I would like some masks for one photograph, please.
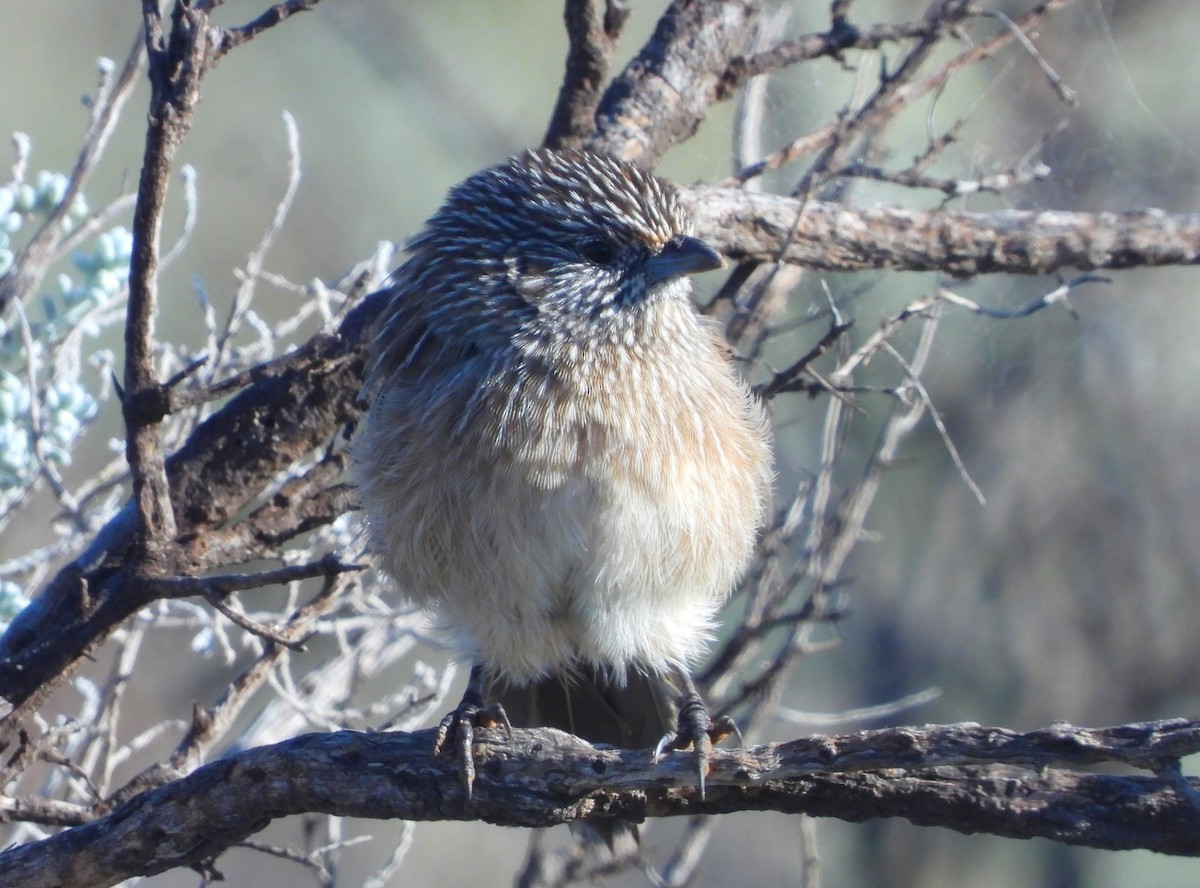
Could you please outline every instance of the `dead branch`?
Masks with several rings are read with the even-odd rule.
[[[761,9],[754,0],[676,0],[662,17],[651,39],[606,90],[596,114],[597,132],[587,146],[653,169],[668,149],[690,137],[703,121],[712,103],[720,98],[722,79],[731,59],[748,45]]]
[[[723,89],[729,93],[741,87],[753,77],[802,62],[828,56],[838,58],[849,49],[865,51],[877,49],[887,43],[933,36],[956,25],[969,13],[964,9],[951,16],[937,17],[919,21],[875,25],[859,29],[844,19],[832,22],[829,31],[797,35],[767,50],[747,56],[739,56],[733,59],[725,75]]]
[[[176,867],[201,865],[279,817],[314,811],[346,816],[416,820],[483,820],[502,826],[543,827],[596,815],[641,818],[761,810],[829,816],[854,821],[896,816],[969,833],[984,831],[1017,838],[1043,837],[1066,843],[1105,848],[1143,848],[1182,856],[1200,856],[1200,809],[1159,777],[1088,773],[1079,769],[1110,762],[1154,768],[1200,750],[1200,722],[1183,719],[1087,730],[1062,724],[1025,734],[971,724],[894,728],[715,752],[705,798],[699,798],[688,752],[673,754],[655,765],[649,752],[598,748],[554,730],[519,730],[511,743],[492,730],[475,750],[479,773],[471,802],[465,798],[456,762],[431,756],[433,731],[385,734],[346,732],[310,735],[230,755],[168,785],[141,794],[97,821],[0,854],[0,886],[94,888]]]
[[[322,0],[286,0],[274,4],[256,18],[242,26],[220,29],[214,47],[213,62],[217,61],[231,50],[252,39],[267,30],[280,24],[292,15],[315,8]]]
[[[595,114],[607,79],[610,60],[630,10],[623,0],[567,0],[564,10],[564,19],[569,42],[569,50],[560,90],[543,143],[544,147],[555,148],[577,147],[596,130]]]
[[[854,271],[885,268],[910,271],[935,271],[960,277],[987,273],[1048,274],[1064,268],[1088,270],[1200,263],[1200,214],[1174,214],[1152,209],[1097,213],[1005,210],[983,213],[942,209],[925,211],[898,207],[851,208],[832,203],[800,200],[779,195],[699,185],[684,191],[684,197],[697,218],[697,227],[720,251],[737,260],[782,261],[829,271]]]

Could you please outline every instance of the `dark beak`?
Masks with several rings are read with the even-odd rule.
[[[651,285],[666,280],[686,275],[713,270],[723,267],[724,261],[718,253],[701,240],[688,236],[677,235],[669,240],[658,254],[650,258],[646,264],[647,283]]]

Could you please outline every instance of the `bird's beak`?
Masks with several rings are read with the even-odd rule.
[[[669,240],[659,253],[649,259],[646,265],[647,283],[652,284],[686,275],[713,270],[723,267],[724,262],[720,255],[704,242],[694,237],[678,235]]]

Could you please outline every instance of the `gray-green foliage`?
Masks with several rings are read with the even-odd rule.
[[[132,236],[124,226],[115,226],[85,239],[49,278],[53,283],[30,308],[13,302],[0,318],[0,522],[8,519],[46,472],[71,463],[72,452],[90,421],[97,415],[100,383],[94,374],[89,378],[81,371],[84,361],[103,368],[112,360],[105,349],[87,346],[120,314],[107,311],[122,299],[127,285]],[[30,182],[16,179],[0,186],[0,279],[13,272],[23,243],[46,222],[68,193],[68,180],[65,174],[42,171]],[[0,631],[26,601],[21,588],[9,579],[0,579]],[[89,220],[89,205],[82,194],[76,194],[63,217],[64,235],[71,235]]]

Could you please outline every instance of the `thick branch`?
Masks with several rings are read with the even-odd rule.
[[[748,45],[761,5],[751,0],[676,0],[660,20],[653,36],[606,91],[596,115],[598,131],[587,146],[653,168],[669,148],[687,139],[696,131],[709,109],[723,94],[722,80],[731,60]]]
[[[599,103],[610,62],[621,29],[630,12],[624,0],[566,0],[564,17],[569,44],[564,76],[543,144],[550,148],[576,147],[595,131],[595,110]]]
[[[161,220],[175,154],[190,126],[202,78],[206,70],[209,32],[206,14],[182,2],[175,4],[170,35],[164,33],[157,3],[143,2],[151,94],[147,133],[133,219],[134,240],[130,266],[125,342],[124,389],[120,396],[126,429],[126,457],[130,467],[137,522],[138,541],[143,550],[161,545],[175,536],[175,523],[167,482],[160,427],[168,405],[154,366],[154,325],[157,313],[159,251]]]
[[[839,204],[798,200],[784,196],[701,185],[685,190],[684,197],[697,219],[697,229],[714,247],[737,260],[781,261],[829,271],[850,271],[885,268],[913,271],[932,271],[963,276],[988,273],[1048,274],[1067,267],[1089,270],[1200,263],[1200,214],[1173,214],[1154,209],[1094,213],[1008,210],[985,213],[948,210],[916,210],[897,207],[850,208]]]
[[[357,506],[356,492],[347,484],[336,482],[344,474],[346,458],[338,453],[324,459],[303,475],[286,482],[269,500],[232,526],[209,530],[188,536],[185,559],[201,569],[212,569],[231,564],[243,563],[276,555],[284,544],[301,534],[330,523]]]
[[[167,469],[172,500],[179,504],[179,531],[190,545],[175,550],[180,562],[168,566],[177,576],[214,565],[187,563],[194,547],[203,547],[203,530],[221,526],[285,468],[327,443],[337,429],[358,417],[355,401],[361,370],[361,350],[369,328],[383,306],[383,294],[376,294],[350,312],[336,335],[320,335],[307,343],[286,361],[267,366],[252,385],[198,427],[181,449],[169,459]],[[0,696],[16,709],[0,720],[0,749],[10,741],[25,714],[50,692],[78,659],[88,653],[124,619],[156,598],[155,584],[143,582],[127,568],[136,525],[129,506],[103,528],[90,547],[56,576],[39,596],[17,616],[0,641]]]
[[[345,816],[418,820],[484,820],[505,826],[546,826],[601,814],[632,819],[761,809],[855,820],[900,816],[921,824],[1021,838],[1039,837],[1100,848],[1145,848],[1178,855],[1200,856],[1200,809],[1158,778],[1076,773],[1051,766],[1158,760],[1200,750],[1200,721],[1178,720],[1094,730],[1058,726],[1025,734],[967,724],[888,729],[830,738],[820,737],[714,754],[706,799],[698,798],[690,752],[674,753],[656,765],[649,753],[600,749],[558,732],[520,730],[512,744],[493,731],[475,748],[479,771],[472,802],[465,799],[456,761],[431,756],[432,731],[404,734],[317,733],[228,756],[168,785],[143,793],[96,822],[0,854],[0,873],[25,888],[107,886],[128,878],[206,862],[281,816],[317,811]]]

